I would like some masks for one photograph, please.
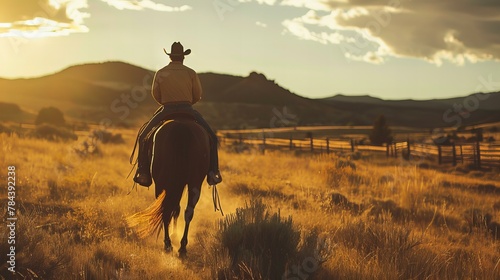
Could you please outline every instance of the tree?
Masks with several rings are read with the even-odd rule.
[[[392,134],[391,136],[391,131],[387,125],[385,116],[384,115],[380,115],[375,121],[373,127],[373,128],[369,137],[372,144],[373,145],[381,145],[384,143],[391,143],[393,139]]]
[[[63,114],[58,108],[52,107],[45,107],[47,108],[42,108],[39,112],[35,122],[36,126],[44,123],[59,126],[64,126],[65,122]]]

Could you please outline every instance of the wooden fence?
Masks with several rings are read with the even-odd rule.
[[[450,145],[435,145],[414,143],[410,146],[412,150],[411,154],[417,156],[431,158],[435,160],[440,164],[450,164],[454,165],[461,164],[472,164],[477,167],[492,166],[500,167],[500,143],[480,143],[482,142],[469,143],[465,142],[461,143],[454,143]]]
[[[257,146],[263,152],[268,149],[276,150],[305,151],[315,153],[326,153],[342,151],[349,152],[361,151],[366,152],[384,154],[388,157],[410,159],[426,159],[438,162],[440,164],[472,164],[478,168],[485,167],[500,167],[500,143],[482,143],[478,142],[472,143],[457,143],[450,145],[439,145],[424,143],[415,143],[411,141],[398,142],[382,146],[362,145],[353,140],[326,138],[317,139],[313,138],[297,139],[273,138],[267,137],[263,134],[253,137],[243,136],[243,134],[223,134],[219,133],[219,141],[224,145],[244,144]]]

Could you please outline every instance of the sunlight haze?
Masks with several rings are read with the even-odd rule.
[[[168,63],[168,58],[163,52],[163,48],[169,49],[172,42],[180,41],[193,52],[186,60],[186,64],[199,72],[211,72],[245,76],[255,70],[295,93],[310,98],[325,97],[340,93],[348,95],[370,95],[386,99],[426,99],[462,96],[479,91],[489,92],[499,90],[500,72],[500,17],[500,4],[484,1],[440,1],[438,6],[434,1],[381,1],[377,0],[357,1],[352,0],[338,1],[260,0],[168,1],[64,0],[18,1],[8,0],[3,2],[0,14],[0,77],[11,78],[43,76],[76,64],[110,61],[122,61],[155,71]]]

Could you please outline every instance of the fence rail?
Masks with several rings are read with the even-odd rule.
[[[295,139],[291,138],[272,138],[268,137],[264,134],[252,137],[245,137],[241,134],[236,134],[231,130],[231,134],[219,133],[218,138],[223,145],[240,144],[257,145],[263,152],[267,149],[297,151],[309,151],[315,153],[328,153],[338,151],[358,151],[378,153],[384,153],[388,157],[401,157],[406,159],[415,158],[425,158],[431,160],[436,161],[440,164],[472,164],[478,168],[485,167],[500,167],[500,143],[482,143],[478,142],[470,143],[465,142],[448,145],[440,145],[424,143],[415,143],[411,141],[397,142],[384,146],[362,145],[351,139],[315,138]]]

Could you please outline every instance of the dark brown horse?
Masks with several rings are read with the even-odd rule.
[[[156,201],[145,210],[128,218],[129,225],[137,227],[139,235],[143,237],[156,232],[158,237],[163,224],[165,235],[165,249],[168,253],[173,250],[169,234],[169,226],[172,219],[176,221],[180,211],[180,200],[187,184],[188,190],[188,200],[184,215],[185,221],[185,227],[179,251],[181,255],[185,255],[188,236],[189,225],[193,217],[195,207],[200,197],[201,187],[209,167],[209,137],[205,130],[194,121],[187,119],[175,119],[164,124],[155,132],[152,167],[152,175],[155,185]]]

